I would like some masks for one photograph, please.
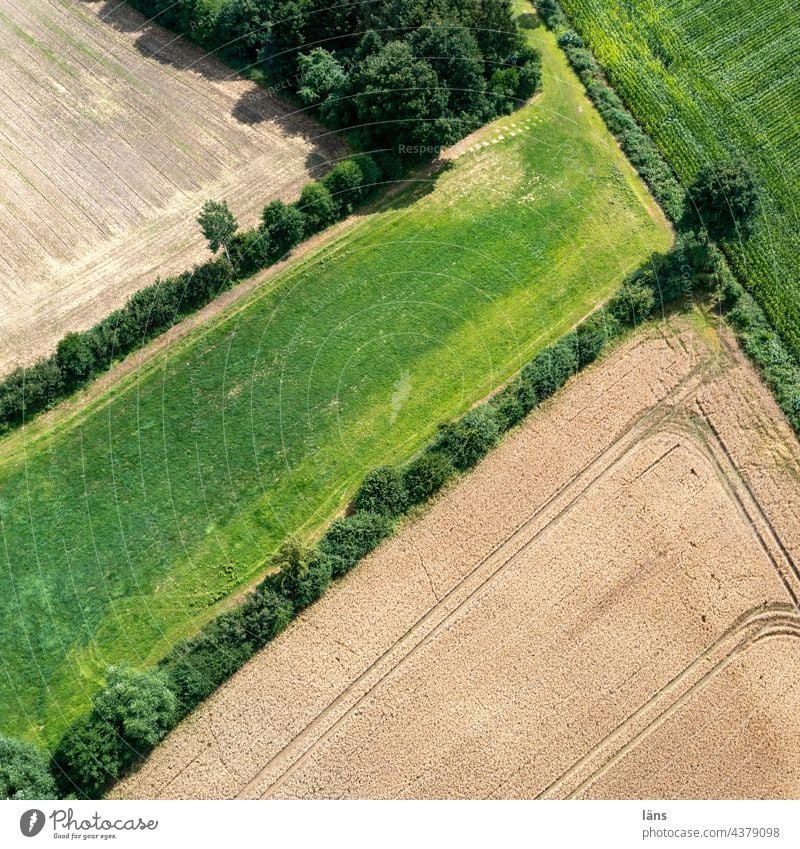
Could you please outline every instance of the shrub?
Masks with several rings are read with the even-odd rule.
[[[67,386],[74,387],[83,384],[93,373],[95,358],[93,350],[85,334],[70,332],[65,335],[58,344],[56,351],[56,362],[61,372],[62,377]]]
[[[365,194],[364,175],[358,164],[353,159],[347,159],[340,162],[323,177],[321,182],[329,191],[333,201],[336,206],[338,215],[345,215],[350,213],[354,206],[358,204]]]
[[[306,234],[316,233],[326,228],[337,219],[337,208],[328,188],[320,182],[312,182],[304,186],[298,202],[298,207],[304,217]]]
[[[616,331],[617,323],[606,311],[602,310],[583,321],[576,329],[576,342],[577,368],[581,369],[595,361],[602,351],[607,341]]]
[[[269,576],[261,585],[260,590],[274,589],[291,602],[295,610],[301,610],[321,596],[331,581],[331,562],[318,551],[304,546],[295,539],[290,538],[281,547],[271,561],[271,565],[279,570],[277,574]]]
[[[566,382],[569,377],[578,370],[578,341],[575,332],[564,337],[555,344],[540,351],[528,365],[523,368],[521,378],[540,401],[549,397]]]
[[[175,647],[162,661],[160,666],[167,674],[170,687],[176,693],[179,715],[184,716],[190,712],[238,669],[253,654],[253,645],[249,642],[247,631],[238,611],[230,611],[220,615],[206,626],[200,635]]]
[[[161,671],[142,671],[124,667],[111,667],[108,672],[106,685],[93,699],[94,711],[115,729],[120,737],[132,750],[145,753],[159,742],[173,726],[176,718],[176,701],[174,693],[169,688],[166,676]]]
[[[380,184],[382,177],[382,171],[375,159],[370,154],[360,154],[355,161],[362,175],[361,186],[358,193],[358,201],[361,202]]]
[[[731,162],[716,162],[707,164],[699,170],[693,183],[689,190],[689,197],[699,218],[714,238],[724,238],[734,235],[738,232],[747,233],[751,226],[753,217],[758,204],[759,190],[754,176],[747,162],[742,159]]]
[[[199,635],[176,646],[158,665],[166,673],[168,684],[177,697],[178,718],[185,716],[244,664],[255,651],[263,647],[287,625],[293,614],[292,604],[263,583],[255,592],[251,593],[239,608],[222,613],[205,626]]]
[[[330,559],[333,577],[338,577],[346,573],[361,559],[377,547],[379,543],[392,533],[392,521],[385,515],[367,512],[359,512],[349,516],[335,520],[327,530],[319,544],[319,551]]]
[[[571,47],[583,48],[585,46],[582,38],[579,34],[572,30],[567,30],[558,35],[557,42],[560,48]]]
[[[17,800],[53,799],[56,795],[55,783],[49,768],[48,759],[35,747],[29,743],[0,736],[0,799]]]
[[[655,296],[652,288],[643,284],[642,282],[635,281],[626,284],[609,300],[607,307],[608,313],[622,325],[629,327],[634,326],[642,322],[652,313],[655,303]]]
[[[385,514],[389,516],[397,516],[404,512],[408,504],[408,496],[402,474],[392,466],[383,466],[368,473],[354,496],[353,503],[356,510]]]
[[[500,428],[495,410],[488,404],[472,409],[456,422],[443,425],[434,444],[434,449],[446,455],[457,470],[464,471],[475,465],[496,443],[500,433]]]
[[[304,220],[303,215],[295,205],[288,205],[279,200],[274,200],[264,208],[262,215],[262,228],[268,234],[273,254],[279,257],[285,254],[301,241],[304,233]]]
[[[427,450],[407,465],[403,475],[403,479],[408,498],[410,504],[421,504],[440,490],[456,471],[449,458],[443,453],[431,450]]]
[[[248,277],[269,265],[271,257],[271,248],[269,236],[265,230],[258,228],[237,233],[232,237],[229,247],[231,263],[237,279],[242,279]]]
[[[519,375],[490,399],[490,403],[495,409],[501,431],[506,431],[517,424],[534,408],[538,399],[530,384],[526,382]]]
[[[61,798],[71,794],[92,799],[99,799],[114,779],[120,775],[123,768],[135,760],[125,748],[115,729],[93,712],[74,723],[61,738],[53,755],[54,773]]]
[[[294,614],[293,598],[286,598],[262,585],[259,589],[249,595],[240,609],[231,613],[239,613],[247,635],[247,639],[254,651],[262,648],[287,626]],[[317,596],[312,597],[315,591],[323,592],[329,580],[323,584],[324,567],[319,568],[315,562],[304,578],[298,578],[296,582],[288,584],[288,588],[298,600],[307,598],[313,601]],[[301,603],[298,608],[306,605]]]

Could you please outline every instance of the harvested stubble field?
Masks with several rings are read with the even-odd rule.
[[[49,352],[68,330],[87,328],[157,277],[184,270],[209,255],[195,221],[204,199],[227,199],[242,224],[254,224],[265,202],[275,197],[294,200],[303,184],[328,161],[343,154],[344,146],[312,121],[293,112],[292,107],[240,77],[195,46],[154,25],[122,3],[63,0],[0,0],[0,374]]]
[[[771,398],[728,338],[696,316],[676,318],[640,333],[569,386],[403,532],[373,554],[255,658],[164,742],[137,773],[116,787],[117,797],[696,797],[800,796],[797,744],[788,733],[800,700],[798,595],[800,547],[800,449]]]

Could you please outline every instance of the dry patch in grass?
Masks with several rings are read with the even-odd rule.
[[[417,520],[332,589],[182,725],[114,795],[125,797],[631,797],[800,795],[797,745],[784,737],[798,700],[798,615],[800,540],[800,449],[773,402],[728,338],[697,332],[683,317],[642,333],[570,385]]]
[[[0,374],[50,351],[67,330],[87,328],[126,300],[131,293],[163,276],[180,271],[209,256],[195,221],[204,199],[227,199],[243,225],[254,225],[265,202],[274,198],[295,199],[304,183],[328,161],[344,154],[343,146],[310,119],[293,114],[292,107],[240,77],[196,47],[151,24],[124,4],[94,2],[64,3],[53,0],[0,0],[3,62],[0,71]]]

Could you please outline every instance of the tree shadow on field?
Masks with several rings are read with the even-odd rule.
[[[428,163],[421,163],[406,174],[398,176],[396,180],[387,182],[383,187],[379,188],[378,197],[361,210],[365,213],[395,211],[411,207],[425,197],[433,193],[436,188],[439,178],[453,167],[453,161],[439,158]]]
[[[183,71],[190,70],[211,81],[219,82],[234,79],[237,73],[226,66],[209,53],[176,33],[159,26],[157,17],[154,21],[149,21],[145,16],[125,3],[117,0],[106,0],[97,14],[100,22],[108,25],[121,32],[128,34],[139,34],[132,44],[144,57]]]
[[[95,11],[98,21],[130,36],[134,36],[134,40],[124,39],[135,47],[145,60],[154,60],[179,71],[195,73],[212,83],[230,83],[230,92],[238,97],[231,110],[232,117],[243,124],[254,125],[269,121],[275,122],[288,137],[301,137],[315,148],[309,156],[316,155],[320,158],[345,155],[347,146],[280,96],[280,91],[264,88],[244,79],[233,69],[202,48],[181,36],[150,21],[142,14],[119,0],[102,0],[101,4],[87,0],[83,1]],[[136,62],[130,69],[136,75]]]

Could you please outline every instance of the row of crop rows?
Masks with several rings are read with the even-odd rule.
[[[767,194],[755,235],[743,246],[732,246],[733,265],[745,276],[775,325],[800,357],[800,285],[795,262],[800,248],[800,26],[800,19],[790,0],[779,0],[767,8],[722,0],[654,0],[633,12],[624,0],[562,0],[562,4],[590,45],[612,82],[684,181],[689,181],[703,162],[723,156],[744,156],[757,172]]]

